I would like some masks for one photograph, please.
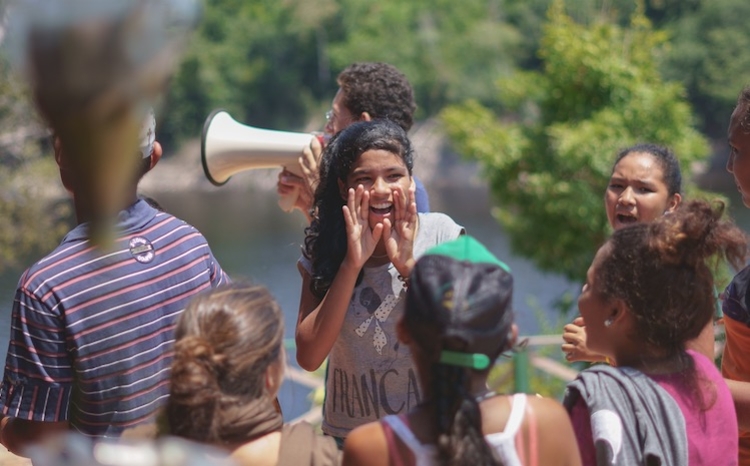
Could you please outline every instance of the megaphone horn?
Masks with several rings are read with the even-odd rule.
[[[261,129],[244,125],[234,120],[226,111],[220,109],[212,112],[205,121],[202,133],[201,156],[204,172],[209,181],[218,187],[226,183],[232,175],[245,170],[261,168],[284,167],[298,176],[303,176],[298,161],[304,148],[309,145],[314,135],[307,133],[298,133]]]

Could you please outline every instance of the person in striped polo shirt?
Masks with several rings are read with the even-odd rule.
[[[78,224],[54,251],[30,267],[20,278],[12,310],[11,335],[0,395],[3,417],[0,423],[0,442],[15,454],[23,454],[24,446],[62,430],[73,430],[93,438],[118,437],[125,429],[153,421],[154,413],[165,404],[169,393],[168,385],[176,320],[191,298],[200,292],[229,281],[214,257],[203,235],[185,222],[156,208],[137,196],[137,181],[160,160],[162,149],[154,137],[155,120],[150,111],[142,131],[139,176],[133,180],[129,202],[118,215],[116,235],[112,245],[104,248],[92,246],[87,236],[89,215],[76,201],[80,177],[67,165],[64,149],[55,140],[55,155],[63,184],[73,197]]]

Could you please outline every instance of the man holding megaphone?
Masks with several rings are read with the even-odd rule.
[[[313,195],[318,182],[318,163],[326,140],[357,121],[369,121],[373,119],[388,119],[396,123],[408,132],[413,124],[413,115],[416,108],[412,87],[404,74],[390,64],[374,62],[352,63],[337,76],[339,88],[332,102],[331,110],[326,113],[326,123],[323,137],[315,137],[303,150],[299,160],[302,176],[298,176],[285,168],[278,174],[277,191],[282,198],[297,189],[299,193],[293,207],[302,211],[310,222],[312,218]],[[428,195],[421,181],[414,177],[416,188],[416,203],[418,212],[429,212]]]

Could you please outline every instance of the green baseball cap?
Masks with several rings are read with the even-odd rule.
[[[407,318],[411,316],[436,321],[442,328],[443,340],[440,362],[482,370],[488,368],[492,360],[509,347],[510,330],[513,323],[512,298],[513,278],[509,267],[472,236],[463,235],[457,239],[431,248],[418,260],[412,272],[406,299]]]

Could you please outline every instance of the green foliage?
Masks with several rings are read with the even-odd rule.
[[[409,78],[415,89],[416,98],[422,118],[434,114],[447,103],[460,101],[467,98],[474,98],[484,102],[491,102],[495,99],[494,82],[497,77],[509,74],[514,66],[522,39],[517,30],[505,21],[503,1],[495,0],[465,0],[461,2],[446,0],[430,0],[394,1],[340,0],[341,7],[336,19],[341,25],[341,36],[331,44],[329,51],[333,68],[339,70],[354,61],[386,61],[401,69]]]
[[[559,400],[563,397],[567,382],[545,371],[539,370],[530,364],[528,384],[532,393]],[[508,358],[501,357],[492,368],[488,380],[488,384],[491,388],[499,393],[514,393],[516,385],[514,378],[514,361]],[[549,319],[535,298],[530,298],[528,304],[533,312],[539,327],[538,335],[561,335],[563,326],[569,322],[569,318],[563,313],[559,314],[554,321]],[[533,355],[551,359],[567,366],[569,363],[565,362],[559,344],[542,346],[520,348],[516,351],[526,351]],[[572,368],[576,370],[582,368],[582,364],[577,364]],[[559,301],[564,302],[571,297],[561,297]],[[523,337],[520,338],[523,343]]]
[[[0,135],[0,186],[4,187],[0,193],[0,269],[0,273],[25,267],[42,254],[55,247],[70,226],[71,210],[69,204],[57,201],[57,197],[62,190],[48,189],[59,176],[48,142],[47,132],[30,104],[25,88],[11,72],[7,61],[0,59],[0,121],[3,131]],[[45,151],[49,157],[43,157]]]
[[[185,137],[197,137],[208,114],[217,107],[225,108],[239,121],[264,128],[289,129],[300,126],[307,120],[307,115],[322,97],[322,91],[329,91],[330,72],[318,52],[325,47],[325,29],[323,23],[338,7],[333,1],[305,2],[301,0],[254,0],[250,1],[214,0],[205,4],[203,20],[189,47],[180,68],[174,77],[164,107],[166,112],[162,117],[160,137],[169,149]]]
[[[666,25],[672,36],[672,46],[664,67],[666,76],[678,80],[684,84],[695,107],[701,109],[702,128],[714,137],[724,139],[729,119],[740,90],[750,82],[747,73],[750,68],[750,30],[747,26],[747,20],[750,16],[750,3],[745,0],[723,0],[719,1],[703,1],[696,7],[675,18]]]
[[[171,85],[160,120],[160,137],[168,151],[185,138],[198,136],[205,118],[214,108],[225,108],[239,121],[264,128],[295,130],[305,125],[313,114],[320,115],[311,121],[316,130],[323,126],[323,115],[336,89],[335,76],[346,66],[355,61],[387,61],[402,70],[414,85],[420,119],[435,114],[446,104],[474,98],[489,104],[496,96],[494,85],[496,77],[509,74],[515,65],[522,36],[504,20],[501,0],[466,0],[462,2],[426,0],[373,2],[362,0],[246,0],[215,0],[205,4],[204,18]]]
[[[445,128],[459,152],[481,163],[497,203],[496,215],[510,236],[513,249],[534,261],[541,269],[560,273],[573,280],[582,279],[597,247],[610,235],[602,199],[616,152],[637,142],[652,142],[670,146],[678,155],[684,169],[709,154],[707,141],[692,127],[693,117],[681,84],[662,80],[658,65],[666,35],[653,29],[641,12],[635,12],[628,29],[601,18],[586,26],[576,22],[565,12],[562,2],[556,1],[550,8],[539,52],[543,67],[540,72],[523,72],[499,81],[500,99],[516,111],[513,116],[501,119],[489,109],[474,101],[447,108],[441,115]]]

